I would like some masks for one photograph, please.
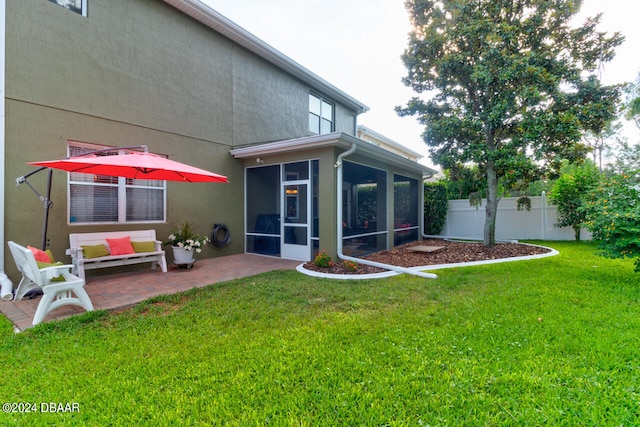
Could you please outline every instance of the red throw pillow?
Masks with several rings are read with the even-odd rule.
[[[31,250],[34,255],[35,260],[40,262],[51,263],[52,263],[52,261],[48,254],[46,252],[36,248],[27,245],[27,249]]]
[[[107,242],[110,248],[110,255],[120,255],[131,254],[135,253],[135,252],[130,242],[130,236],[126,236],[121,238],[106,238]]]

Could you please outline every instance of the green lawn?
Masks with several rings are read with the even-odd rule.
[[[307,277],[294,271],[269,273],[153,300],[121,313],[94,312],[38,327],[14,336],[9,321],[0,318],[0,354],[4,368],[0,389],[3,402],[35,403],[38,413],[0,413],[0,425],[275,425],[280,426],[397,425],[632,426],[640,423],[640,285],[631,260],[610,260],[596,256],[592,244],[569,242],[543,242],[559,250],[561,255],[544,259],[438,271],[437,281],[406,275],[366,281],[337,281]],[[41,413],[43,402],[76,404],[77,413]]]

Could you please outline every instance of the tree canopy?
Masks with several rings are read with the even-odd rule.
[[[627,120],[632,120],[640,130],[640,73],[634,82],[629,84],[625,87],[624,91],[626,95],[626,99],[623,105],[623,109],[624,115]]]
[[[614,115],[619,92],[616,87],[602,86],[594,73],[599,65],[614,58],[614,48],[624,40],[618,32],[610,36],[596,30],[600,17],[589,18],[579,27],[570,27],[570,20],[579,10],[581,0],[406,0],[413,27],[403,59],[408,72],[403,82],[419,94],[397,110],[400,115],[414,115],[425,128],[423,135],[434,162],[447,169],[456,164],[472,163],[479,166],[487,180],[486,222],[484,229],[484,244],[495,244],[495,223],[498,199],[498,184],[500,179],[516,181],[540,175],[546,170],[559,168],[563,159],[574,160],[584,158],[589,148],[580,143],[582,130],[598,131],[601,123],[606,123],[609,115]]]

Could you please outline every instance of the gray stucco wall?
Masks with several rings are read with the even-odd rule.
[[[267,62],[161,1],[155,0],[90,0],[89,17],[83,17],[45,0],[25,1],[9,0],[7,7],[7,97],[32,103],[141,126],[231,146],[287,139],[308,135],[308,94],[311,88]],[[354,134],[355,112],[337,103],[335,117],[336,131]]]
[[[83,17],[45,0],[27,2],[12,0],[7,4],[7,97],[108,119],[205,139],[216,134],[216,142],[230,144],[232,133],[231,122],[223,119],[230,117],[232,112],[232,45],[223,38],[190,20],[162,2],[150,0],[91,0],[89,17]]]

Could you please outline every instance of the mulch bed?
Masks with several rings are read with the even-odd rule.
[[[548,249],[517,243],[498,243],[492,247],[486,247],[480,242],[470,242],[450,241],[442,239],[430,239],[410,243],[372,254],[363,258],[368,260],[403,267],[412,267],[445,264],[449,264],[498,259],[541,254],[549,252]],[[368,274],[388,271],[375,267],[359,264],[355,272],[347,270],[339,261],[333,268],[321,268],[310,262],[306,262],[304,268],[313,271],[332,274]],[[417,252],[406,249],[413,246],[436,246],[445,248],[434,252]]]

